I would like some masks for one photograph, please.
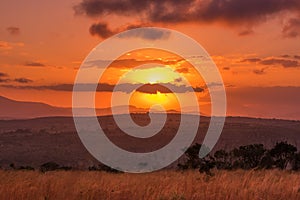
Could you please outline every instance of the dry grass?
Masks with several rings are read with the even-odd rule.
[[[277,199],[300,199],[300,173],[273,170],[271,171],[235,171],[231,172],[223,171],[217,171],[213,177],[208,177],[195,171],[180,172],[176,171],[163,171],[146,174],[111,174],[103,172],[71,171],[62,171],[43,173],[31,171],[0,171],[0,199],[48,199],[113,199],[117,200],[128,199],[132,200],[139,199],[147,199],[163,200],[171,199],[175,200],[192,199],[235,199]]]

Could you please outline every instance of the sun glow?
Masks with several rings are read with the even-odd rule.
[[[162,106],[167,110],[171,110],[172,109],[177,110],[179,106],[178,101],[175,94],[169,93],[166,94],[158,92],[155,94],[147,94],[139,92],[135,92],[131,97],[130,102],[131,105],[136,105],[137,107],[144,108],[148,109],[157,104],[158,104]]]
[[[151,68],[150,67],[154,64],[147,64],[128,72],[129,73],[124,74],[123,79],[124,82],[139,83],[147,84],[148,83],[152,84],[157,83],[167,83],[172,82],[176,79],[180,78],[180,75],[174,71],[171,67],[165,67],[155,64],[155,67]]]

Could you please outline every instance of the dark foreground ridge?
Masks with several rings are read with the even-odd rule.
[[[51,117],[47,118],[42,118],[23,120],[0,120],[0,165],[2,168],[9,169],[12,163],[15,168],[28,167],[39,169],[41,165],[51,162],[57,163],[61,167],[68,167],[74,169],[93,169],[102,168],[102,165],[89,154],[81,142],[77,134],[72,117]],[[300,131],[300,121],[295,121],[264,119],[258,119],[238,117],[227,117],[222,134],[218,142],[212,152],[212,156],[219,150],[223,150],[229,153],[232,149],[247,145],[260,144],[264,145],[264,149],[271,149],[279,142],[285,141],[299,149],[300,139],[299,135]],[[159,137],[150,138],[147,142],[127,142],[132,140],[122,133],[115,124],[112,116],[105,116],[99,117],[99,121],[107,136],[115,143],[121,147],[134,152],[148,152],[159,148],[171,140],[173,135],[177,132],[176,128],[180,122],[180,114],[170,114],[167,122]],[[193,142],[201,145],[209,124],[209,117],[201,117],[197,136]],[[148,114],[132,114],[132,118],[139,124],[143,126],[150,122]],[[184,158],[182,158],[168,167],[176,168],[179,163],[183,164]]]

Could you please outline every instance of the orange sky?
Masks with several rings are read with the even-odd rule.
[[[300,97],[300,27],[290,19],[299,19],[300,10],[287,7],[281,11],[275,11],[273,15],[267,13],[256,23],[256,18],[249,14],[249,22],[232,20],[234,24],[229,23],[231,15],[217,16],[212,15],[211,20],[198,20],[193,19],[185,21],[178,17],[178,21],[170,22],[165,19],[154,19],[148,16],[143,17],[147,20],[141,24],[169,28],[182,32],[199,42],[209,53],[219,69],[225,84],[228,101],[228,114],[249,116],[300,119],[300,111],[299,107]],[[85,14],[75,14],[73,7],[81,2],[90,2],[77,0],[61,1],[56,0],[48,1],[30,0],[26,1],[6,0],[1,2],[0,11],[1,15],[0,22],[0,95],[17,100],[42,102],[56,106],[71,107],[71,92],[54,90],[43,86],[49,86],[65,84],[73,84],[77,71],[85,57],[102,39],[97,32],[93,37],[89,32],[91,25],[100,21],[107,23],[112,34],[122,30],[128,25],[140,23],[141,18],[131,13],[127,15],[120,14],[118,9],[113,10],[109,7],[105,15],[99,11],[91,17],[92,11],[87,9]],[[172,76],[172,71],[184,68],[190,69],[188,73],[180,71],[195,87],[204,85],[200,77],[194,74],[191,66],[186,66],[182,63],[167,66],[170,70],[159,68],[151,71],[144,69],[128,75],[128,81],[143,81],[151,83],[158,83],[164,80],[169,82],[177,78]],[[140,99],[132,102],[138,107],[146,107],[155,101],[166,102],[168,109],[177,109],[178,106],[171,95],[156,96],[149,94],[137,94],[133,98]],[[176,58],[161,52],[140,52],[140,54],[122,55],[127,59],[131,58],[143,60],[149,60],[159,56],[163,60]],[[128,63],[120,63],[124,68],[112,68],[107,71],[102,81],[111,84],[115,83],[122,74],[126,72]],[[109,107],[111,92],[98,92],[97,96],[105,97],[107,101],[97,105],[99,107]],[[208,101],[206,92],[198,95],[199,101],[207,106]],[[158,77],[155,73],[160,74],[169,74],[162,77]],[[186,8],[182,5],[182,12]],[[127,10],[133,12],[132,7]],[[142,99],[146,97],[147,101]]]

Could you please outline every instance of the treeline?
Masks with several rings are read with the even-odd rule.
[[[280,169],[282,170],[287,169],[296,171],[300,170],[300,152],[298,152],[296,147],[286,142],[280,142],[270,149],[266,149],[263,144],[256,144],[241,146],[230,151],[220,150],[216,151],[214,154],[210,154],[203,158],[199,158],[199,151],[202,145],[198,143],[190,147],[185,151],[185,155],[183,161],[177,165],[179,170],[198,169],[202,173],[212,175],[211,169],[226,170],[231,170],[242,169],[246,170],[257,169]],[[14,164],[10,164],[10,169],[15,170],[38,170],[44,173],[48,171],[65,170],[63,171],[73,170],[73,168],[69,166],[61,166],[54,162],[49,162],[42,164],[38,169],[30,166],[22,166],[16,167]],[[119,173],[121,172],[103,164],[87,167],[88,171],[103,171],[111,173]]]
[[[188,148],[185,153],[185,159],[183,163],[178,164],[178,168],[182,170],[193,169],[198,169],[202,173],[207,173],[208,175],[212,175],[211,170],[213,169],[226,170],[245,169],[243,170],[258,169],[281,169],[300,170],[300,153],[298,152],[296,147],[286,142],[279,142],[271,149],[266,149],[263,144],[255,144],[251,145],[241,146],[230,151],[220,150],[216,151],[213,155],[209,155],[203,158],[199,158],[199,151],[202,145],[200,144],[196,144]]]
[[[40,167],[36,168],[26,165],[28,166],[16,166],[13,163],[9,165],[11,171],[12,170],[20,170],[33,171],[37,170],[43,173],[50,171],[68,171],[73,170],[73,168],[69,166],[62,166],[58,164],[55,162],[49,162],[42,164]],[[95,165],[88,167],[88,171],[103,171],[111,173],[119,173],[121,172],[117,170],[103,164],[98,164],[100,165]]]

